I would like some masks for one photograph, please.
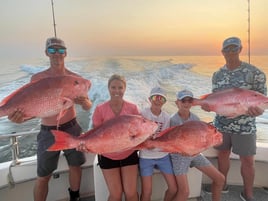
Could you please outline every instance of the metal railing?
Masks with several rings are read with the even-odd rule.
[[[9,138],[10,140],[10,144],[12,156],[12,164],[13,166],[19,164],[20,164],[19,159],[19,142],[18,138],[20,137],[32,135],[34,134],[35,136],[38,132],[39,134],[39,130],[34,130],[36,131],[30,131],[14,133],[6,134],[0,134],[0,140],[3,139]]]

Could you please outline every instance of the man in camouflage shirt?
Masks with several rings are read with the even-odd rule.
[[[241,175],[243,179],[244,189],[240,195],[241,200],[247,201],[251,201],[255,200],[253,196],[253,188],[255,171],[254,164],[254,156],[256,153],[256,126],[255,117],[262,114],[264,111],[257,107],[252,107],[248,109],[248,115],[242,115],[235,118],[227,118],[217,114],[214,120],[214,124],[223,135],[223,144],[215,148],[219,150],[218,157],[218,168],[225,176],[225,187],[228,172],[230,165],[229,157],[232,152],[240,156],[241,166]],[[225,89],[237,87],[257,91],[266,95],[267,91],[266,84],[266,77],[264,73],[256,67],[240,60],[239,55],[242,49],[241,40],[236,37],[230,37],[223,41],[222,53],[225,59],[226,63],[223,67],[213,74],[212,81],[212,91],[214,92]]]

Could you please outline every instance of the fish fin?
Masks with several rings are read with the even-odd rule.
[[[47,150],[48,151],[57,151],[61,150],[68,149],[76,148],[76,144],[77,144],[80,142],[74,143],[76,140],[74,137],[67,133],[62,131],[56,130],[51,130],[51,132],[54,136],[55,140],[54,144],[50,146]]]
[[[151,139],[150,138],[148,139],[143,142],[132,148],[134,150],[139,150],[148,149]]]
[[[97,126],[91,129],[84,134],[79,136],[78,137],[78,138],[82,138],[87,137],[92,134],[95,134],[96,136],[97,130],[102,129],[102,125],[98,125],[100,126]]]
[[[156,138],[160,137],[164,135],[170,131],[170,130],[174,129],[175,126],[171,127],[170,127],[162,131],[156,135]]]
[[[36,118],[36,116],[32,117],[28,117],[30,116],[22,118],[25,120],[23,121],[26,121]]]
[[[57,128],[59,128],[60,119],[64,116],[67,111],[66,109],[62,109],[59,114],[58,114],[56,119],[57,121]]]
[[[212,94],[205,94],[201,96],[198,98],[202,100],[205,99],[210,95]]]
[[[57,128],[59,127],[59,123],[61,118],[66,114],[67,110],[67,107],[68,109],[70,105],[73,105],[73,101],[71,99],[64,97],[62,99],[63,103],[62,101],[63,106],[62,109],[57,116]]]

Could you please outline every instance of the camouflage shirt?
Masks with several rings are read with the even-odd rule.
[[[233,70],[228,70],[226,66],[224,66],[214,73],[212,79],[212,90],[213,92],[224,89],[236,87],[257,91],[261,93],[266,95],[267,91],[266,82],[266,77],[264,73],[253,65],[243,62],[239,65],[241,66]],[[252,134],[256,133],[256,118],[245,115],[242,115],[235,118],[227,118],[223,116],[216,115],[214,120],[214,124],[220,132],[238,134]]]

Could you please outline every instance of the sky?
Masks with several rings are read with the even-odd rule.
[[[186,55],[220,55],[222,41],[229,36],[237,36],[241,38],[243,46],[243,53],[247,54],[248,28],[248,0],[54,0],[54,6],[57,36],[65,41],[69,55],[80,57],[91,56],[163,56]],[[0,0],[0,58],[33,57],[42,57],[44,53],[45,39],[54,35],[51,0]],[[251,50],[251,55],[268,55],[268,0],[251,0],[250,30]]]

